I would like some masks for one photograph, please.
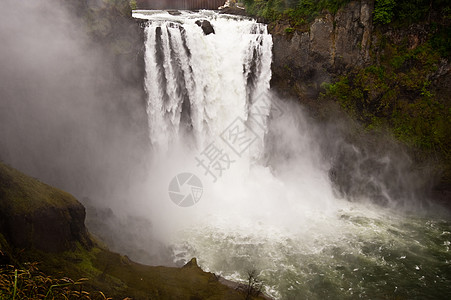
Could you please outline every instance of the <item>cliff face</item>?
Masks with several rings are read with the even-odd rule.
[[[293,28],[284,19],[268,24],[274,40],[273,78],[271,84],[281,95],[298,99],[317,116],[329,118],[337,116],[336,112],[328,116],[329,103],[337,103],[340,110],[359,123],[366,129],[365,134],[383,131],[394,137],[403,144],[413,159],[416,168],[426,172],[419,177],[434,178],[435,183],[430,183],[438,194],[433,196],[445,199],[451,189],[451,155],[449,150],[451,146],[451,101],[449,49],[450,27],[449,19],[441,13],[441,8],[431,9],[426,19],[416,22],[400,21],[388,24],[373,24],[374,1],[369,0],[351,1],[334,14],[325,11],[311,23],[301,28]],[[364,139],[356,139],[360,146],[371,152],[371,147],[365,144]],[[334,177],[346,176],[346,174],[335,174]],[[337,160],[334,165],[341,164]]]
[[[327,12],[317,18],[303,30],[294,30],[287,22],[281,21],[270,23],[269,28],[274,40],[273,86],[283,93],[299,96],[303,101],[318,97],[322,83],[329,83],[341,75],[346,75],[353,71],[367,66],[383,64],[383,57],[391,55],[385,45],[404,45],[406,51],[416,50],[427,42],[437,32],[436,23],[430,21],[406,26],[392,26],[382,25],[375,27],[373,23],[374,0],[363,0],[359,1],[351,1],[333,15]],[[444,58],[427,78],[437,82],[446,81],[450,71],[450,65],[448,60]]]
[[[288,91],[304,98],[309,99],[317,97],[323,82],[330,82],[335,75],[341,74],[353,68],[362,66],[370,60],[369,52],[372,32],[372,17],[373,5],[372,1],[364,0],[350,2],[334,16],[328,13],[321,17],[316,19],[305,32],[296,31],[290,32],[287,24],[281,23],[271,24],[270,28],[274,41],[273,86],[280,90]]]

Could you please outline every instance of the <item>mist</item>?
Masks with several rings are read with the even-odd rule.
[[[134,62],[116,62],[105,44],[92,42],[92,37],[87,35],[88,29],[86,23],[69,10],[70,6],[60,1],[7,1],[1,3],[0,16],[0,98],[0,158],[5,162],[52,185],[67,190],[79,198],[105,199],[125,188],[134,180],[133,170],[145,161],[144,150],[146,144],[145,117],[143,113],[142,91],[134,85],[127,84],[118,70],[132,67]],[[134,73],[130,72],[126,76],[133,80]]]
[[[185,143],[182,132],[180,140],[171,140],[168,149],[160,152],[152,142],[151,130],[167,138],[171,136],[149,123],[144,92],[144,59],[133,53],[135,45],[143,45],[137,24],[130,23],[115,29],[109,20],[100,16],[88,23],[99,27],[104,39],[93,40],[85,21],[57,1],[19,1],[5,0],[0,5],[0,159],[25,173],[73,194],[87,207],[89,229],[112,249],[143,263],[172,265],[185,262],[195,251],[180,250],[180,240],[192,238],[186,231],[198,229],[197,234],[207,227],[230,235],[250,232],[262,236],[293,233],[310,242],[312,229],[326,240],[340,233],[338,211],[349,210],[362,203],[417,212],[424,207],[423,191],[428,185],[428,177],[416,172],[406,152],[389,138],[383,137],[366,142],[355,143],[348,134],[354,125],[339,116],[331,123],[317,123],[294,99],[281,99],[272,93],[273,100],[283,114],[269,119],[264,152],[254,161],[252,156],[237,160],[217,183],[213,183],[196,165],[195,157],[235,118],[245,116],[244,106],[233,98],[246,90],[234,87],[238,77],[230,76],[232,84],[227,85],[219,79],[214,82],[218,96],[209,97],[205,120],[198,120],[199,125],[211,120],[211,130],[200,130],[196,133],[207,136],[202,144]],[[175,175],[187,170],[200,176],[204,185],[204,196],[194,207],[180,208],[168,198],[168,184]],[[112,44],[104,41],[118,41],[123,38],[132,45],[120,55],[112,53]],[[269,88],[270,73],[266,75],[263,87]],[[202,30],[193,24],[197,37],[203,36]],[[93,9],[103,5],[98,1],[90,1]],[[206,60],[214,61],[209,53],[205,53]],[[243,64],[234,69],[242,72]],[[222,117],[220,124],[212,122]]]

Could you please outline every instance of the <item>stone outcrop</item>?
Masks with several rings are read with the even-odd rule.
[[[84,224],[85,216],[85,209],[76,199],[69,194],[49,186],[25,175],[10,167],[0,164],[0,232],[12,248],[19,249],[35,249],[50,252],[59,252],[69,250],[75,247],[78,242],[89,247],[91,242]]]
[[[211,23],[207,20],[197,20],[195,23],[200,27],[201,27],[205,35],[214,34],[215,34],[215,31]]]
[[[345,8],[338,11],[335,17],[336,28],[334,34],[335,39],[334,44],[333,62],[337,68],[338,67],[342,66],[346,68],[350,66],[359,66],[368,61],[369,57],[370,38],[372,30],[371,29],[371,22],[372,6],[370,5],[370,1],[364,1],[358,2],[354,1],[349,3]]]
[[[451,186],[451,165],[446,146],[431,147],[432,143],[448,146],[449,134],[444,131],[437,131],[441,126],[439,121],[428,121],[447,119],[451,90],[450,85],[451,63],[444,53],[438,60],[434,42],[434,38],[440,39],[440,30],[450,25],[432,9],[427,21],[394,25],[390,24],[373,26],[372,19],[375,1],[365,0],[352,0],[334,14],[324,11],[312,23],[293,28],[284,20],[268,25],[274,41],[272,70],[273,74],[271,85],[282,96],[299,100],[317,117],[327,121],[340,117],[347,122],[349,116],[371,128],[379,128],[377,122],[383,122],[388,129],[395,124],[404,124],[401,133],[392,134],[399,137],[414,136],[423,141],[435,141],[423,144],[403,141],[404,148],[394,144],[389,146],[384,136],[378,137],[372,132],[365,138],[355,138],[352,132],[342,133],[363,151],[367,157],[357,172],[353,150],[333,149],[334,163],[329,176],[340,194],[349,198],[360,197],[363,185],[369,196],[381,205],[389,201],[378,188],[371,183],[363,182],[353,174],[366,174],[368,178],[384,177],[377,173],[380,169],[393,171],[393,164],[383,168],[376,159],[386,155],[377,151],[377,145],[382,144],[388,149],[398,149],[389,155],[397,158],[408,152],[410,156],[399,161],[413,160],[412,165],[404,166],[402,182],[395,185],[384,181],[389,190],[399,198],[400,192],[411,191],[421,199],[432,198],[448,205]],[[337,93],[344,98],[319,97],[321,92],[326,92],[325,83],[341,82],[345,87]],[[380,70],[379,81],[374,74],[366,77],[366,72],[374,68]],[[433,101],[431,107],[423,97],[422,85]],[[442,105],[441,112],[433,111],[433,105]],[[345,106],[344,113],[334,100]],[[410,173],[411,179],[407,180],[404,175]],[[438,44],[445,48],[446,40]],[[416,182],[414,187],[409,186],[410,182]],[[385,84],[387,88],[377,89]],[[404,199],[413,199],[410,195]],[[356,96],[351,93],[362,93]],[[389,98],[392,91],[394,96]]]
[[[248,16],[247,11],[246,13],[245,9],[238,7],[222,7],[224,8],[220,8],[219,11],[220,14],[228,14],[235,15]]]
[[[352,1],[334,15],[327,13],[313,22],[306,31],[290,30],[289,24],[273,24],[270,28],[274,41],[274,51],[273,78],[272,85],[280,90],[290,91],[307,98],[315,98],[318,94],[322,83],[329,82],[335,74],[340,74],[352,68],[364,65],[369,59],[369,50],[371,41],[372,25],[371,16],[373,9],[373,2],[368,0]],[[295,89],[287,89],[288,85]]]

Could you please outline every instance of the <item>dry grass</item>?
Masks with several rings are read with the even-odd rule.
[[[58,279],[40,272],[36,263],[25,264],[21,269],[10,265],[0,267],[0,299],[8,300],[31,299],[66,299],[101,300],[112,299],[107,297],[101,292],[97,292],[91,293],[84,290],[83,285],[88,279],[82,278],[75,281],[70,278],[66,277]]]

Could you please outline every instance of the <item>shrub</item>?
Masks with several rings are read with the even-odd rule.
[[[375,7],[373,13],[373,18],[374,22],[382,24],[386,24],[391,23],[392,20],[394,16],[395,0],[376,0],[375,3]]]

